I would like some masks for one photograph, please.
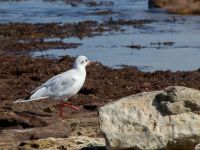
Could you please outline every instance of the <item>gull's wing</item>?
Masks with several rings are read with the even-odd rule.
[[[32,92],[30,96],[24,99],[19,99],[14,102],[15,103],[26,102],[38,100],[43,99],[50,97],[62,96],[65,95],[69,96],[73,95],[73,91],[76,89],[77,83],[77,75],[76,77],[77,72],[73,69],[68,71],[57,75],[53,77],[48,80],[43,84],[37,88],[33,91]]]
[[[20,99],[18,99],[12,103],[16,103],[27,102],[37,100],[48,98],[50,96],[45,96],[37,97],[31,99],[30,100],[31,96],[35,95],[36,96],[40,93],[40,95],[42,91],[40,90],[47,88],[45,87],[51,86],[54,82],[55,84],[56,80],[60,80],[59,79],[62,75],[63,74],[59,74],[55,76],[54,76],[48,80],[43,84],[35,89],[36,90],[31,91],[31,94],[24,98]]]
[[[43,84],[35,89],[36,90],[31,91],[31,94],[35,93],[36,91],[46,86],[48,86],[54,82],[56,82],[57,78],[61,78],[59,77],[63,75],[61,74],[63,73],[59,74],[55,76],[54,76],[48,80]]]
[[[73,70],[70,70],[61,74],[59,74],[53,77],[47,81],[42,85],[36,89],[34,93],[32,94],[30,98],[39,97],[39,95],[44,96],[48,96],[52,97],[57,96],[70,95],[72,91],[76,85],[77,78],[76,75],[77,74],[75,70],[71,69]]]

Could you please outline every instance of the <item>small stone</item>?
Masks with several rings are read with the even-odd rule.
[[[76,143],[77,145],[85,143],[82,141],[76,141]]]
[[[54,107],[48,107],[44,109],[43,110],[43,111],[48,113],[52,113],[55,109]]]
[[[82,134],[79,130],[77,133],[78,135],[82,135]]]
[[[67,147],[63,146],[65,145],[61,145],[57,147],[59,150],[67,150]]]

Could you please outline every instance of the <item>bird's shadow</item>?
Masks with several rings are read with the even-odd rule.
[[[81,94],[85,95],[94,94],[95,92],[96,91],[92,88],[89,89],[85,87],[83,88],[78,92]]]
[[[29,111],[25,111],[21,112],[15,111],[16,114],[21,115],[30,115],[35,116],[46,117],[50,117],[53,115],[39,113]]]

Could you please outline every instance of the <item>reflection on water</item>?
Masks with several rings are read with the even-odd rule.
[[[76,22],[84,20],[95,20],[99,22],[107,21],[112,17],[113,20],[125,18],[128,19],[151,19],[156,21],[145,25],[145,26],[138,27],[124,26],[125,32],[114,32],[104,33],[102,36],[86,37],[82,39],[74,38],[58,39],[60,38],[48,39],[44,40],[62,40],[65,42],[75,42],[82,43],[82,45],[76,49],[62,50],[53,49],[46,51],[40,51],[32,53],[33,56],[39,56],[43,55],[49,57],[57,57],[65,55],[71,55],[75,56],[80,54],[87,55],[90,59],[97,60],[108,66],[117,67],[120,65],[128,65],[137,66],[145,71],[164,70],[170,69],[174,71],[179,70],[193,70],[200,67],[200,42],[199,38],[200,32],[200,16],[183,16],[168,14],[159,10],[148,10],[147,4],[147,0],[99,0],[93,1],[85,0],[81,1],[55,0],[37,0],[39,1],[32,0],[17,2],[0,2],[0,23],[17,22],[43,23],[50,22]],[[142,46],[146,48],[136,49],[132,49],[126,46],[135,45],[133,44]],[[175,42],[171,45],[155,44],[160,42]]]
[[[101,36],[89,37],[81,39],[75,38],[67,38],[62,41],[67,42],[75,42],[83,44],[76,49],[58,50],[53,49],[46,51],[34,52],[33,55],[38,56],[45,55],[49,57],[57,57],[65,55],[70,55],[75,56],[79,54],[83,54],[87,55],[90,59],[101,61],[105,65],[117,67],[120,65],[132,65],[137,66],[144,71],[150,71],[161,70],[161,69],[165,70],[170,69],[174,71],[179,70],[188,70],[195,69],[199,68],[200,61],[199,58],[200,54],[199,33],[191,33],[187,32],[188,36],[193,38],[192,41],[184,39],[184,33],[169,32],[163,33],[158,36],[158,34],[145,32],[144,31],[140,32],[130,32],[134,29],[131,28],[129,32],[112,34],[107,33]],[[125,46],[133,43],[144,46],[146,48],[136,49],[132,49]],[[175,41],[174,45],[153,44],[151,43],[165,42],[167,41]]]

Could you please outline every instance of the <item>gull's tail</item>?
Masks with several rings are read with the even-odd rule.
[[[42,97],[33,99],[18,99],[12,103],[21,103],[34,101],[44,99],[49,98],[47,95],[46,97]]]

